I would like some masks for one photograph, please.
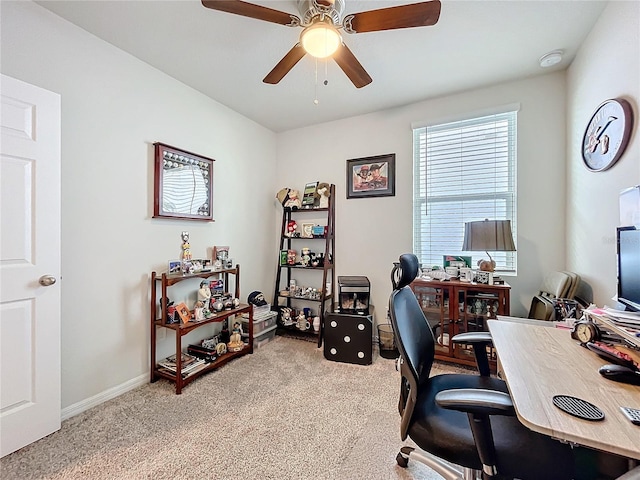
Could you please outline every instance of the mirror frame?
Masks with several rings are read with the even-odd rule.
[[[154,211],[153,218],[166,218],[196,220],[207,221],[209,222],[214,221],[213,216],[213,164],[215,160],[162,143],[157,142],[153,144],[154,146]],[[187,164],[197,162],[202,170],[208,173],[205,180],[207,201],[202,205],[208,205],[203,210],[202,206],[196,214],[188,212],[176,212],[166,211],[163,209],[164,189],[164,177],[165,173],[168,169],[164,160],[165,154],[177,155],[178,162]],[[187,192],[188,196],[192,192]]]

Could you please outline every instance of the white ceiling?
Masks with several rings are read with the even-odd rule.
[[[584,0],[442,0],[441,17],[435,26],[349,35],[343,34],[344,41],[373,79],[370,85],[357,90],[334,62],[318,61],[316,86],[316,61],[307,55],[276,85],[263,84],[262,79],[298,40],[301,30],[208,9],[198,0],[159,1],[65,0],[44,0],[37,3],[75,24],[273,131],[279,132],[402,105],[466,90],[567,68],[607,2]],[[416,2],[412,0],[346,0],[345,14]],[[557,48],[565,51],[564,59],[558,66],[543,70],[537,62],[542,55]],[[261,5],[299,15],[296,0],[252,0]]]

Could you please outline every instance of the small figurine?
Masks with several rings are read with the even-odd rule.
[[[292,325],[293,322],[291,318],[291,313],[292,309],[288,307],[282,307],[281,310],[281,320],[283,324],[283,325],[288,326]]]
[[[200,321],[205,319],[204,308],[204,303],[201,301],[197,301],[194,307],[194,318],[196,321]]]
[[[228,343],[228,347],[229,351],[238,351],[242,349],[244,344],[243,343],[241,335],[242,334],[242,330],[240,322],[234,322],[233,327],[232,333],[230,337],[230,342]]]
[[[289,220],[287,224],[285,235],[289,237],[294,237],[297,229],[297,222],[293,220]]]
[[[328,204],[330,192],[330,184],[322,182],[318,185],[317,192],[319,196],[319,201],[318,208],[328,208]]]
[[[489,260],[480,260],[476,263],[479,267],[480,271],[485,271],[492,272],[495,270],[496,264],[494,260],[490,258]]]
[[[188,261],[192,259],[191,250],[190,252],[189,234],[187,231],[183,231],[181,235],[182,241],[183,239],[182,248],[182,260],[184,261]]]
[[[211,293],[208,280],[203,280],[200,284],[200,288],[197,293],[197,298],[199,302],[202,302],[203,306],[208,306],[210,303]]]
[[[290,265],[295,265],[296,263],[296,251],[294,250],[288,250],[287,253],[287,264]]]
[[[300,195],[298,190],[291,189],[288,193],[288,198],[283,205],[285,209],[290,210],[296,210],[301,208],[301,202]]]
[[[219,299],[217,299],[213,304],[212,306],[214,311],[219,312],[221,312],[224,308],[223,302]]]
[[[281,189],[277,192],[276,197],[280,204],[284,207],[284,206],[287,201],[289,197],[289,193],[290,189],[287,187]]]
[[[310,265],[311,259],[311,253],[309,248],[307,247],[303,247],[301,253],[301,264],[306,267]]]

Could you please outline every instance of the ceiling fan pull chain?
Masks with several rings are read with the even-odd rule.
[[[323,83],[326,87],[328,84],[328,59],[325,59],[325,79]]]
[[[315,80],[314,93],[315,97],[313,102],[316,107],[319,103],[318,96],[317,94],[318,92],[317,86],[318,88],[318,60],[319,59],[315,58]]]

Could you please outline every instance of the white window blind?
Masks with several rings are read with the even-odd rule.
[[[414,251],[424,266],[443,265],[443,255],[464,255],[473,257],[472,268],[479,259],[488,258],[485,252],[462,252],[465,222],[488,219],[493,220],[511,220],[514,242],[517,238],[516,205],[516,151],[517,111],[503,113],[414,129]],[[496,271],[516,273],[516,252],[489,252],[497,264]]]

